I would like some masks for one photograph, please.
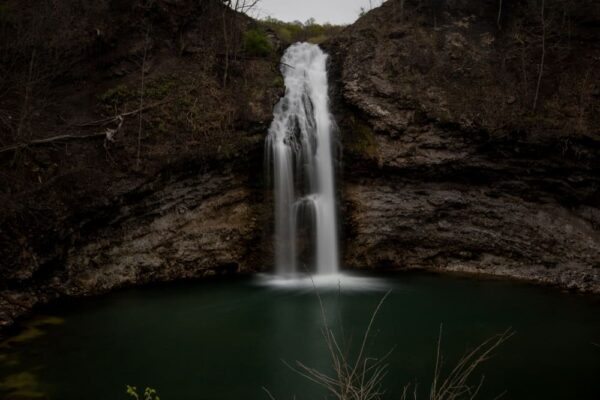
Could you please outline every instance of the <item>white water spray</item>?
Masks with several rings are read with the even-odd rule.
[[[314,241],[314,264],[316,274],[336,274],[339,269],[339,261],[333,157],[335,124],[329,110],[328,84],[326,66],[328,56],[316,45],[301,42],[290,47],[283,56],[281,63],[287,92],[274,109],[274,117],[266,143],[266,163],[272,170],[275,207],[275,255],[276,271],[278,275],[289,276],[301,272],[298,250],[299,232],[310,228],[310,241]]]

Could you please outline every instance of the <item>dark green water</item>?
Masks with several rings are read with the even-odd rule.
[[[266,387],[279,399],[323,399],[322,391],[287,368],[282,362],[299,360],[309,365],[327,368],[327,353],[321,335],[322,320],[314,290],[307,288],[275,288],[258,285],[252,280],[220,282],[201,282],[122,291],[108,296],[59,305],[45,311],[51,318],[40,316],[24,324],[22,333],[0,346],[0,399],[16,399],[18,395],[59,400],[125,400],[124,385],[151,386],[158,389],[162,400],[209,399],[268,399],[261,388]],[[388,288],[392,290],[377,319],[369,354],[381,355],[393,347],[388,378],[385,382],[389,399],[396,399],[404,384],[418,379],[422,399],[428,397],[439,327],[443,323],[443,347],[449,365],[468,348],[509,327],[517,332],[480,371],[487,376],[480,399],[491,399],[506,390],[505,399],[600,399],[600,348],[592,343],[600,343],[600,302],[598,298],[563,294],[553,290],[507,282],[485,281],[412,273],[384,277]],[[328,315],[343,323],[345,335],[357,344],[372,311],[387,289],[364,291],[347,290],[342,285],[341,296],[334,290],[321,292]]]

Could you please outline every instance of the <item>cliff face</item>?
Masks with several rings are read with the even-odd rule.
[[[11,72],[9,81],[3,82],[0,100],[0,181],[0,194],[3,207],[0,213],[0,326],[7,325],[37,304],[65,295],[90,295],[127,285],[255,270],[267,264],[259,243],[271,212],[263,199],[262,176],[263,139],[272,117],[272,108],[283,90],[279,71],[280,43],[271,36],[272,54],[251,54],[244,47],[245,32],[256,28],[256,22],[223,6],[220,1],[79,1],[63,0],[46,9],[45,2],[7,2],[0,11],[3,36],[0,67]]]
[[[499,13],[499,1],[449,1],[429,2],[392,0],[372,11],[328,44],[332,57],[338,119],[343,133],[344,153],[343,195],[346,222],[345,265],[356,268],[426,268],[514,276],[583,291],[600,291],[600,88],[600,41],[600,7],[593,1],[576,2],[546,1],[542,26],[541,1],[506,2]]]

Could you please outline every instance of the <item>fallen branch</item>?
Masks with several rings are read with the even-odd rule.
[[[115,142],[115,136],[120,130],[124,120],[122,116],[117,116],[116,119],[120,122],[116,128],[108,128],[103,132],[81,135],[77,135],[65,134],[43,139],[32,140],[27,142],[19,143],[0,148],[0,154],[9,151],[14,151],[33,146],[39,146],[51,144],[56,142],[80,140],[104,137],[106,142]]]
[[[32,146],[44,145],[59,141],[66,141],[86,139],[100,137],[106,137],[106,133],[102,132],[103,133],[97,133],[85,135],[61,135],[45,139],[35,140],[30,141],[22,143],[15,144],[1,148],[0,149],[0,153],[16,150]]]
[[[133,116],[139,113],[165,104],[173,100],[172,99],[168,99],[163,101],[145,106],[132,111],[120,114],[114,117],[110,117],[99,120],[87,122],[82,124],[75,124],[70,126],[78,127],[100,126],[115,122],[121,117]]]
[[[105,137],[106,142],[114,142],[114,137],[120,130],[123,124],[125,117],[135,115],[149,109],[151,109],[170,102],[172,99],[167,100],[141,107],[135,110],[117,115],[116,116],[81,124],[71,125],[69,126],[76,127],[103,126],[112,123],[118,123],[117,129],[108,128],[103,132],[94,133],[85,135],[61,135],[48,138],[28,141],[7,146],[0,148],[0,154],[5,152],[18,150],[26,147],[44,145],[59,141],[67,141],[80,140],[94,138]]]

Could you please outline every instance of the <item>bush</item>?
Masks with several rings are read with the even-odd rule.
[[[317,24],[314,19],[310,19],[305,22],[296,21],[292,22],[284,22],[271,17],[261,20],[263,25],[273,30],[281,40],[287,43],[304,42],[308,42],[317,44],[321,43],[340,32],[345,27],[340,25],[324,24]]]
[[[261,30],[257,29],[252,29],[245,32],[244,39],[244,49],[247,54],[251,56],[265,57],[269,55],[273,52],[273,48],[270,40],[265,32]]]

